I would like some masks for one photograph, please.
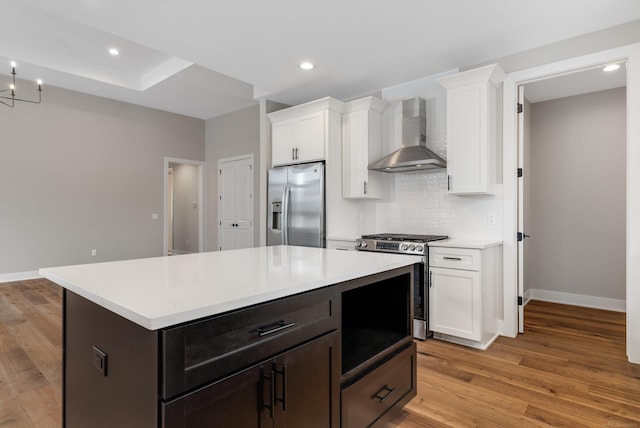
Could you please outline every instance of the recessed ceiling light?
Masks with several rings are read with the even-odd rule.
[[[304,62],[300,64],[300,68],[304,70],[310,70],[314,68],[314,65],[310,62]]]
[[[115,48],[110,48],[109,51],[110,54],[114,56],[118,56],[119,54],[119,50]]]
[[[603,71],[608,72],[614,71],[620,68],[620,65],[618,64],[610,64],[603,68]]]

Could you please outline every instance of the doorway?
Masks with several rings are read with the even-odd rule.
[[[626,162],[627,166],[625,223],[627,227],[625,264],[626,310],[627,327],[626,340],[627,356],[630,362],[640,363],[640,260],[638,256],[640,252],[640,123],[634,119],[640,115],[640,42],[617,48],[508,73],[503,83],[503,279],[505,286],[503,292],[503,321],[501,327],[501,334],[515,338],[518,331],[517,231],[517,170],[518,166],[517,139],[517,88],[521,85],[615,61],[628,61],[627,73],[626,106],[627,113],[626,132]]]
[[[519,231],[523,232],[522,241],[518,241],[518,267],[519,295],[524,297],[524,305],[531,299],[625,312],[625,258],[626,122],[626,63],[607,64],[614,69],[605,72],[603,65],[518,86],[521,106],[518,116],[519,132],[519,166],[523,172],[518,180],[518,205]],[[519,311],[519,332],[523,332],[522,310]]]
[[[164,234],[163,255],[176,255],[202,252],[204,243],[203,212],[203,195],[204,179],[203,174],[204,162],[166,157],[164,161]]]

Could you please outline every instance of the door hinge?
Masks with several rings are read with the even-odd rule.
[[[221,220],[219,223],[220,227],[221,225]]]
[[[522,306],[523,304],[523,298],[522,296],[518,296],[517,300],[518,306]]]
[[[523,241],[523,233],[521,232],[517,232],[517,241]]]
[[[517,168],[517,177],[519,177],[519,178],[523,177],[523,168]]]
[[[517,106],[517,113],[522,113],[523,111],[523,105],[522,103],[518,103]]]
[[[220,169],[219,172],[220,175],[222,175],[222,169]]]

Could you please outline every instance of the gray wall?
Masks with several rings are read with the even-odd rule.
[[[530,288],[625,300],[625,233],[626,151],[626,108],[625,87],[606,91],[532,104],[531,113],[531,204],[531,217],[526,228],[531,235],[526,254],[525,279]]]
[[[254,156],[254,245],[259,244],[259,213],[260,201],[258,196],[260,174],[257,167],[260,162],[260,107],[257,105],[234,112],[213,118],[206,121],[206,180],[207,220],[206,225],[207,235],[205,245],[205,251],[212,251],[218,249],[218,205],[217,201],[218,183],[218,176],[217,172],[218,160],[225,158],[251,154]]]
[[[532,105],[525,97],[523,110],[524,118],[523,141],[523,168],[525,172],[523,185],[524,189],[523,208],[523,216],[525,228],[524,233],[530,235],[530,229],[532,226],[530,222],[532,218],[531,214],[532,204],[532,184],[534,180],[534,171],[532,167],[531,144],[531,117]],[[524,269],[525,275],[529,269],[534,268],[530,264],[532,259],[529,256],[530,249],[529,246],[532,240],[526,238],[523,243],[524,253]],[[531,284],[525,280],[529,279],[525,276],[524,289],[525,294],[531,288]]]
[[[630,44],[640,41],[640,20],[635,20],[622,24],[553,43],[477,64],[461,65],[460,70],[466,70],[493,63],[498,62],[507,73],[584,55]]]
[[[204,121],[47,86],[41,105],[20,103],[13,109],[1,106],[0,123],[0,237],[0,274],[33,271],[41,267],[155,256],[161,256],[163,245],[163,206],[164,156],[204,161]],[[152,213],[159,213],[159,220],[152,220]],[[91,249],[97,249],[97,256],[91,257]]]
[[[200,203],[198,199],[198,166],[186,164],[182,164],[170,163],[169,166],[173,168],[173,248],[174,254],[198,252],[199,241],[198,232],[198,204]],[[193,205],[194,201],[196,204],[195,208]]]

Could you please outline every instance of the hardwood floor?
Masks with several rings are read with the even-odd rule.
[[[532,302],[525,308],[526,332],[515,339],[501,337],[486,351],[479,351],[435,340],[418,343],[418,395],[389,424],[389,428],[440,427],[598,427],[621,428],[640,427],[640,366],[627,363],[625,353],[625,314],[540,302]],[[61,421],[61,290],[45,279],[0,284],[0,427],[59,427]]]
[[[539,427],[545,426],[630,428],[640,426],[640,365],[627,363],[625,353],[625,314],[542,302],[533,301],[525,307],[525,333],[514,339],[499,337],[487,351],[479,351],[433,340],[418,343],[418,394],[391,423],[390,427]]]
[[[62,340],[61,288],[44,279],[0,284],[0,427],[61,427]]]

